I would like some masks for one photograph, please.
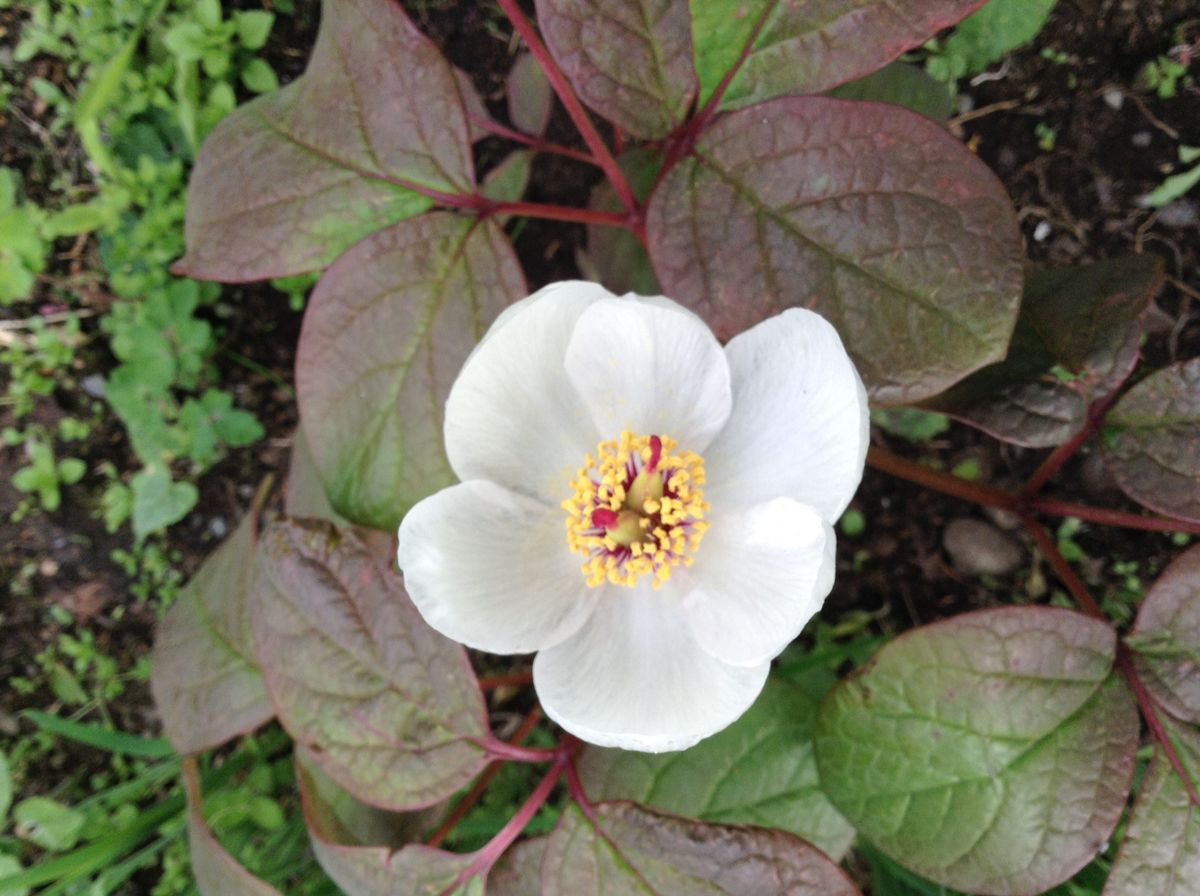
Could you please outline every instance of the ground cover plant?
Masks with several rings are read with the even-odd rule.
[[[703,4],[667,4],[630,25],[631,4],[541,4],[535,23],[511,3],[503,9],[581,132],[586,150],[549,143],[539,107],[511,113],[524,132],[492,121],[464,82],[396,5],[365,0],[329,5],[305,76],[226,117],[201,153],[191,186],[185,275],[235,280],[325,271],[307,309],[297,369],[301,421],[283,515],[259,531],[260,499],[168,614],[156,646],[154,684],[167,735],[183,759],[193,864],[202,893],[299,892],[298,882],[261,861],[270,850],[213,833],[222,810],[203,799],[239,768],[209,752],[276,717],[291,740],[306,832],[320,865],[343,892],[858,892],[836,865],[857,838],[877,892],[1046,892],[1121,838],[1105,892],[1165,892],[1196,863],[1196,553],[1184,552],[1150,589],[1125,637],[1069,563],[1073,528],[1045,529],[1057,517],[1167,532],[1197,532],[1195,362],[1138,366],[1147,309],[1162,280],[1161,264],[1147,255],[1024,273],[1016,218],[1000,184],[958,140],[926,118],[870,100],[914,73],[854,88],[857,100],[814,95],[874,70],[970,11],[971,4],[912,4],[900,29],[889,6],[868,6],[841,43],[834,24],[797,21],[767,3],[714,44]],[[731,345],[786,307],[812,307],[833,323],[862,374],[882,424],[910,432],[939,418],[887,411],[897,404],[949,413],[1010,444],[1051,450],[1025,483],[995,488],[967,463],[948,473],[872,448],[872,467],[1006,514],[1025,527],[1074,601],[1072,608],[1012,606],[953,617],[886,643],[827,644],[822,628],[782,654],[755,705],[729,727],[681,753],[646,754],[602,749],[568,736],[524,745],[540,722],[527,664],[475,655],[480,680],[462,650],[424,625],[393,566],[393,532],[415,505],[456,480],[442,402],[492,317],[530,291],[508,240],[525,217],[587,224],[589,269],[616,291],[636,283],[689,305]],[[589,209],[527,202],[522,195],[531,150],[585,157],[607,176]],[[1108,510],[1045,491],[1093,436],[1122,489],[1153,513]],[[462,831],[493,774],[509,775],[510,818],[492,830]],[[525,145],[476,187],[469,142],[487,133]],[[527,712],[503,740],[490,729],[480,696],[516,687]],[[1141,712],[1149,762],[1127,824],[1114,833],[1132,791]],[[290,767],[289,740],[270,728],[255,757]],[[302,877],[315,892],[330,884],[310,870]],[[476,437],[504,441],[499,423]],[[919,79],[929,105],[942,95]],[[812,67],[779,65],[796,53]],[[598,132],[584,106],[610,124]],[[612,644],[614,666],[630,656]]]

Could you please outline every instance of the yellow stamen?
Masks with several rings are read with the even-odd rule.
[[[677,452],[677,442],[665,436],[641,436],[625,430],[617,440],[601,442],[594,457],[588,454],[573,484],[574,493],[560,505],[565,509],[568,546],[585,557],[581,570],[589,587],[608,583],[631,587],[644,575],[649,575],[655,589],[670,579],[673,567],[690,565],[708,524],[704,519],[710,506],[703,500],[704,468],[702,458],[691,452]]]

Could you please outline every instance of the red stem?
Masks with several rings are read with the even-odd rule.
[[[427,845],[435,848],[439,847],[452,830],[471,810],[503,767],[501,763],[493,763],[480,775],[473,786],[455,806],[443,823],[427,841]],[[511,745],[518,746],[529,736],[542,717],[540,706],[536,705],[525,717],[510,741]]]
[[[1102,508],[1049,498],[1035,497],[1027,504],[1031,510],[1056,516],[1069,516],[1100,524],[1160,532],[1185,532],[1200,535],[1200,523],[1180,519],[1146,515]]]
[[[965,500],[989,506],[1015,510],[1017,505],[1015,496],[1005,491],[966,480],[948,473],[931,469],[923,465],[901,457],[883,449],[871,446],[867,455],[867,463],[874,468],[898,477]]]
[[[612,154],[574,92],[569,82],[541,40],[533,26],[520,9],[516,0],[498,0],[499,4],[544,72],[592,153],[596,161],[611,182],[618,196],[631,215],[639,216],[639,208],[632,189]]]
[[[1041,549],[1058,577],[1068,589],[1076,602],[1085,612],[1107,624],[1109,620],[1089,592],[1085,584],[1058,549],[1056,544],[1044,527],[1030,515],[1022,514],[1022,521]]]
[[[530,763],[537,763],[555,760],[561,754],[561,750],[553,749],[523,747],[489,736],[487,737],[474,739],[475,743],[484,749],[491,759]]]
[[[1042,513],[1057,516],[1070,516],[1096,523],[1150,531],[1200,533],[1200,523],[1179,519],[1145,515],[1113,510],[1037,496],[1024,501],[1021,495],[966,480],[948,473],[935,470],[877,447],[870,447],[866,462],[874,468],[894,476],[967,501],[1024,513]]]
[[[545,803],[570,764],[569,756],[562,753],[527,800],[505,826],[481,849],[477,852],[474,861],[458,875],[454,882],[442,892],[444,896],[454,892],[475,875],[487,872],[516,839]]]
[[[552,220],[566,221],[587,224],[594,224],[632,229],[633,225],[629,217],[623,214],[589,209],[530,202],[505,202],[486,199],[477,205],[483,213],[488,215],[507,214]]]
[[[581,162],[599,167],[598,161],[588,153],[516,131],[490,119],[483,119],[472,117],[471,122],[492,134],[530,147],[537,151],[561,155]]]
[[[1137,674],[1127,648],[1123,643],[1119,642],[1116,663],[1136,698],[1140,711],[1156,741],[1160,744],[1170,764],[1183,783],[1189,799],[1193,806],[1200,807],[1200,796],[1159,717],[1155,700]]]
[[[584,814],[594,825],[598,825],[598,819],[593,805],[588,798],[581,782],[574,759],[576,754],[572,753],[571,758],[566,770],[567,782],[570,795]]]
[[[529,669],[524,671],[515,672],[494,676],[489,676],[479,680],[480,687],[485,690],[489,690],[504,686],[524,686],[532,683],[532,673]]]
[[[1102,422],[1109,408],[1118,395],[1115,390],[1104,398],[1089,407],[1084,425],[1072,438],[1055,449],[1034,472],[1019,493],[1019,499],[1029,501],[1036,495],[1050,478],[1075,454]]]

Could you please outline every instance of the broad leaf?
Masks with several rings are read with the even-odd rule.
[[[302,427],[298,427],[293,434],[287,477],[284,490],[285,500],[284,508],[287,516],[324,519],[339,525],[346,525],[345,519],[336,513],[330,504]]]
[[[520,842],[506,851],[497,864],[487,876],[487,896],[543,896],[540,883],[542,862],[546,851],[549,835],[545,835]]]
[[[671,170],[650,199],[647,228],[651,258],[666,293],[696,309],[724,339],[790,306],[812,307],[836,325],[876,401],[908,403],[935,394],[979,366],[1003,357],[1017,313],[1021,279],[1021,245],[1010,203],[1000,183],[977,158],[935,123],[895,106],[810,97],[777,100],[718,118],[687,158]]]
[[[266,685],[282,724],[332,778],[365,803],[395,810],[419,808],[449,796],[476,775],[486,762],[483,752],[471,740],[487,734],[486,714],[475,677],[462,648],[430,630],[408,599],[399,575],[377,563],[355,536],[318,521],[282,521],[265,530],[259,552],[254,629]]]
[[[878,101],[903,106],[938,122],[945,122],[955,109],[954,94],[946,84],[934,78],[917,65],[897,61],[862,78],[842,85],[830,92],[830,96],[840,99]]]
[[[686,0],[536,0],[538,21],[550,52],[571,81],[581,100],[635,137],[655,140],[666,136],[685,119],[698,88]]]
[[[420,815],[400,816],[383,812],[358,802],[321,773],[310,758],[299,752],[296,767],[305,818],[314,854],[326,873],[349,896],[440,896],[482,894],[482,880],[477,876],[461,886],[455,886],[456,878],[470,867],[474,855],[461,856],[407,841],[422,834]]]
[[[909,632],[884,647],[867,666],[838,685],[823,704],[815,741],[820,780],[830,798],[864,836],[901,864],[935,881],[969,892],[1031,895],[1070,877],[1102,849],[1120,816],[1131,786],[1139,722],[1131,695],[1112,673],[1116,635],[1107,625],[1066,609],[1007,608],[968,614]]]
[[[202,565],[168,611],[158,629],[151,660],[151,690],[168,739],[181,754],[198,753],[217,746],[268,721],[274,714],[259,671],[250,620],[254,563],[258,534],[257,517],[268,492],[262,487],[239,526]]]
[[[542,865],[541,892],[545,896],[690,896],[727,894],[731,896],[786,896],[856,896],[858,891],[838,867],[814,847],[782,831],[709,824],[658,813],[625,801],[595,805],[595,819],[589,819],[574,803],[565,810],[548,843]]]
[[[1127,639],[1128,645],[1133,648],[1136,671],[1157,701],[1178,718],[1200,726],[1200,546],[1195,546],[1173,561],[1153,585],[1141,605],[1133,630]]]
[[[535,136],[542,136],[547,128],[553,108],[554,91],[545,74],[531,53],[522,53],[515,61],[506,80],[506,94],[509,117],[514,127],[523,132]]]
[[[1089,404],[1114,391],[1128,376],[1137,362],[1144,312],[1163,279],[1162,261],[1153,255],[1135,255],[1082,266],[1041,271],[1027,279],[1020,312],[1007,357],[975,373],[946,392],[924,403],[926,407],[949,413],[1001,439],[1034,448],[1050,447],[1068,441],[1084,424]]]
[[[1200,807],[1192,804],[1184,785],[1166,757],[1162,746],[1157,746],[1137,798],[1127,832],[1103,892],[1103,896],[1190,896],[1200,878]],[[1168,720],[1163,721],[1173,745],[1192,781],[1200,784],[1200,729]]]
[[[200,896],[280,896],[279,891],[248,871],[222,846],[203,816],[199,777],[194,760],[185,760],[183,772],[188,807],[187,827],[190,858],[193,873]]]
[[[701,103],[706,102],[730,69],[740,65],[722,100],[722,108],[738,108],[783,95],[818,93],[881,68],[907,50],[921,44],[983,4],[981,0],[811,0],[801,3],[778,0],[690,0],[696,61],[701,85]],[[753,33],[765,15],[766,19],[756,37]]]
[[[1153,510],[1200,523],[1200,359],[1194,359],[1155,372],[1131,389],[1118,403],[1106,419],[1104,454],[1119,485],[1128,496]]]
[[[281,90],[255,100],[225,118],[204,144],[191,178],[186,219],[187,253],[177,268],[196,278],[241,281],[283,276],[320,269],[367,234],[427,210],[433,203],[424,193],[462,194],[473,190],[473,171],[463,97],[452,67],[392,0],[340,0],[325,3],[316,46],[305,75]]]
[[[643,243],[633,232],[624,228],[588,224],[586,251],[581,250],[578,255],[580,266],[588,277],[599,282],[616,295],[633,292],[643,295],[658,295],[662,293]],[[653,187],[663,162],[661,154],[640,146],[623,153],[617,160],[639,201],[644,201]],[[592,191],[587,206],[592,209],[620,213],[624,207],[610,183],[604,179]]]
[[[297,387],[302,426],[333,509],[354,522],[393,532],[406,511],[417,501],[454,481],[442,444],[443,404],[465,359],[499,311],[526,292],[522,271],[507,238],[494,222],[448,213],[434,213],[403,222],[356,245],[327,271],[310,298],[297,356]]]
[[[785,830],[807,840],[838,861],[853,841],[854,830],[821,792],[811,743],[818,701],[794,685],[772,678],[752,708],[729,728],[683,752],[652,754],[589,747],[580,758],[579,771],[588,796],[598,800],[627,799],[669,812],[712,822],[751,824]]]
[[[1056,0],[989,0],[979,10],[960,22],[953,33],[928,57],[927,66],[938,77],[948,82],[980,72],[1012,50],[1032,40],[1041,30],[1054,6]]]

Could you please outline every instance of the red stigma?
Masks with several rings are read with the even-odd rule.
[[[607,530],[611,529],[618,524],[619,515],[616,511],[605,508],[598,508],[592,511],[591,520],[593,526]]]
[[[646,468],[647,472],[654,473],[661,459],[662,451],[662,442],[660,437],[656,435],[651,435],[649,439],[651,453]]]

